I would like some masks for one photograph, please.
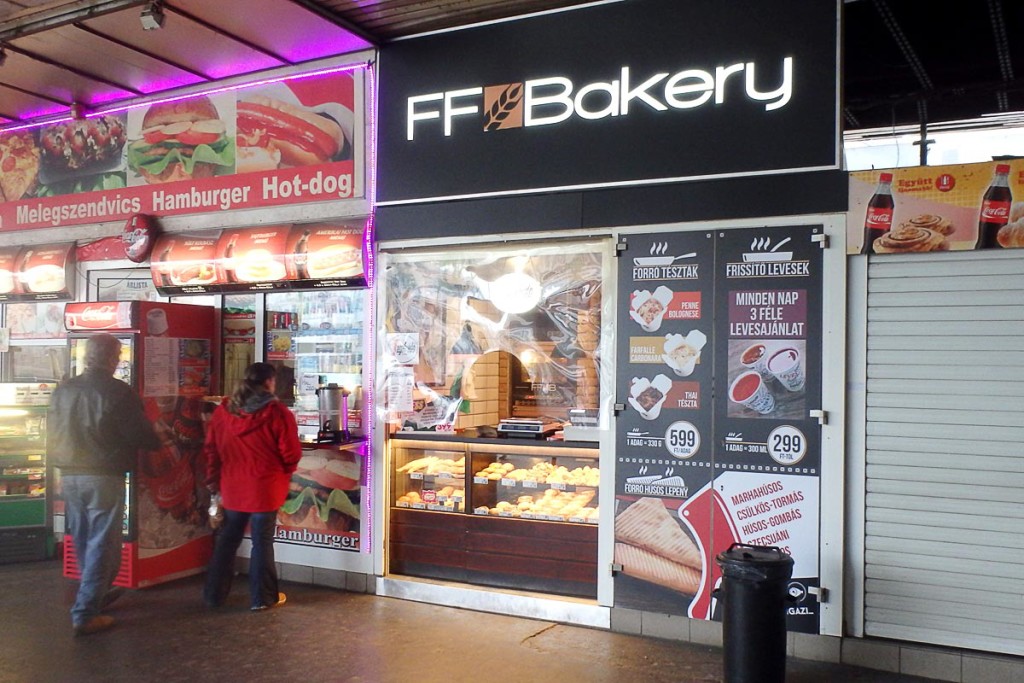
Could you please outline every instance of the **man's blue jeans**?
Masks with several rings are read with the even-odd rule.
[[[73,625],[81,625],[99,614],[104,599],[118,573],[121,561],[122,527],[124,510],[125,480],[123,475],[66,475],[61,478],[68,530],[74,543],[81,577],[75,603],[71,611]]]

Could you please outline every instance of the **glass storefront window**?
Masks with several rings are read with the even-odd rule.
[[[407,431],[458,431],[496,425],[503,419],[517,418],[564,422],[573,414],[586,413],[592,421],[600,408],[599,350],[601,341],[603,261],[603,247],[593,244],[561,244],[552,246],[388,255],[386,273],[386,303],[384,351],[388,402],[387,419],[395,429]]]

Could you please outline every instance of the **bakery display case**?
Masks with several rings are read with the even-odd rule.
[[[555,522],[597,524],[599,512],[597,497],[600,476],[596,449],[572,449],[532,446],[479,445],[471,447],[473,472],[471,489],[473,514]]]
[[[47,471],[45,459],[46,413],[51,394],[56,385],[52,383],[0,383],[0,563],[44,559],[48,553],[47,506]]]
[[[395,434],[390,441],[391,477],[389,564],[391,573],[464,582],[469,584],[589,597],[596,596],[597,567],[596,558],[599,484],[598,449],[588,443],[560,443],[519,439],[497,439]]]

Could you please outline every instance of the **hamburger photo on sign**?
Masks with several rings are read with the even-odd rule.
[[[354,116],[350,106],[344,103],[352,95],[344,87],[329,87],[337,77],[307,82],[280,83],[260,89],[239,93],[236,112],[237,144],[237,172],[242,173],[308,166],[351,159]],[[352,88],[350,76],[333,85]]]
[[[233,173],[235,169],[235,149],[233,125],[233,95],[213,97],[201,96],[180,100],[155,104],[129,113],[129,142],[126,152],[127,162],[130,170],[129,185],[154,184],[192,180]]]

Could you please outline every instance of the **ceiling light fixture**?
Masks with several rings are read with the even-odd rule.
[[[164,12],[160,2],[151,2],[141,10],[140,21],[143,29],[148,31],[162,28],[165,20]]]

